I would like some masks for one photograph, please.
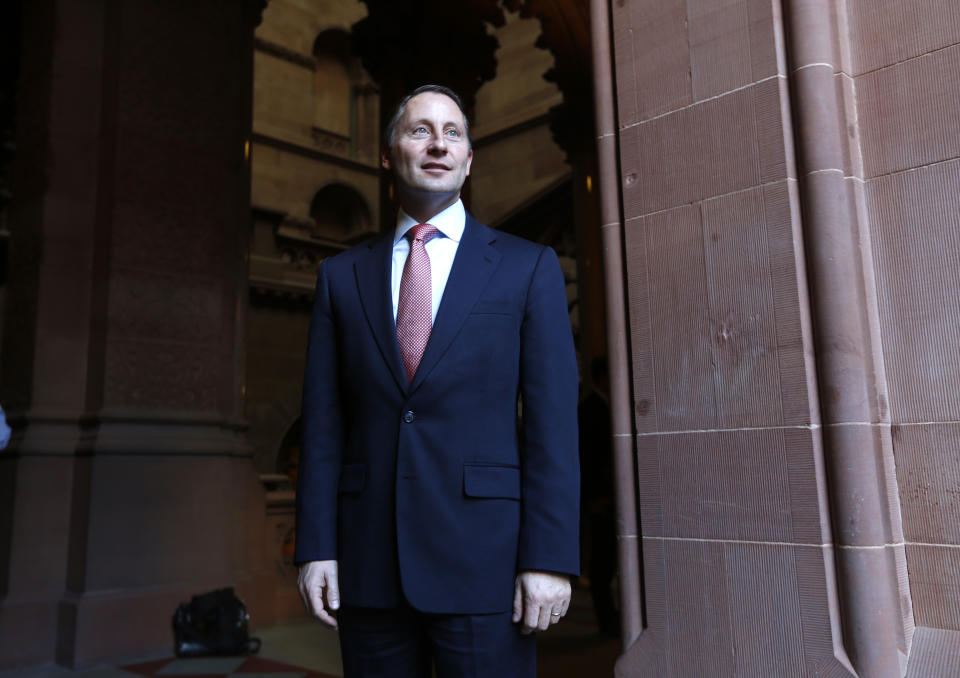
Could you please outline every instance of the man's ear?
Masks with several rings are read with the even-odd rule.
[[[468,153],[466,165],[466,172],[465,176],[469,176],[472,163],[473,154],[472,149]]]
[[[390,164],[389,149],[385,146],[381,148],[381,166],[385,169],[390,170]]]

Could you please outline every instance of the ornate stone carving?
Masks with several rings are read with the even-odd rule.
[[[537,17],[543,31],[536,43],[537,47],[548,49],[555,58],[555,66],[543,74],[544,79],[557,85],[563,94],[564,102],[550,109],[550,126],[554,139],[568,154],[593,153],[595,141],[593,106],[589,3],[565,2],[554,0],[504,0],[503,5],[512,11],[520,11],[522,18]]]
[[[350,138],[339,134],[322,129],[318,127],[312,127],[311,132],[313,140],[317,147],[322,150],[327,152],[341,154],[349,154],[350,148]]]
[[[389,109],[402,94],[426,82],[445,84],[458,92],[469,115],[474,107],[475,93],[484,82],[492,80],[496,73],[495,52],[499,45],[497,39],[488,33],[486,23],[497,27],[505,25],[505,17],[497,0],[469,0],[453,3],[442,0],[416,0],[405,2],[390,0],[363,0],[370,10],[368,16],[353,25],[353,47],[366,69],[381,86],[386,97],[384,115],[390,115]],[[442,59],[435,58],[437,54],[445,55]]]
[[[315,273],[317,267],[322,259],[345,249],[345,244],[329,240],[323,236],[315,220],[311,218],[306,219],[287,216],[278,227],[276,235],[281,260],[287,267],[300,272]]]
[[[314,219],[278,214],[273,229],[273,246],[251,253],[249,264],[249,275],[251,290],[266,299],[280,300],[284,298],[298,300],[311,299],[315,287],[317,267],[323,259],[346,249],[349,243],[332,240],[324,236]]]

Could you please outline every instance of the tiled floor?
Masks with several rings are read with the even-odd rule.
[[[168,676],[178,678],[222,678],[229,675],[238,678],[335,678],[343,676],[336,633],[310,619],[256,630],[253,634],[262,640],[259,655],[246,657],[179,659],[171,657],[113,667],[100,667],[82,671],[72,671],[57,667],[45,667],[16,672],[0,672],[0,678],[159,678]],[[577,587],[566,620],[538,638],[538,678],[600,678],[613,676],[613,666],[619,652],[619,640],[598,636],[587,588]]]

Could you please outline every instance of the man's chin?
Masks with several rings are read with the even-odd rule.
[[[410,193],[425,196],[430,195],[434,200],[443,195],[459,195],[461,187],[449,181],[443,182],[421,182],[414,186],[409,187]]]
[[[454,192],[460,190],[456,180],[449,176],[444,176],[432,177],[426,176],[419,184],[418,188],[425,191],[436,192]]]

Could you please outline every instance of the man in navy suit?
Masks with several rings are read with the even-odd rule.
[[[428,84],[403,99],[388,128],[381,165],[392,172],[401,208],[395,230],[322,262],[310,328],[303,406],[303,442],[298,479],[296,560],[300,567],[300,592],[311,613],[339,631],[346,677],[427,678],[435,668],[438,678],[535,676],[534,630],[543,631],[566,615],[570,597],[569,577],[579,572],[578,522],[577,373],[562,272],[553,250],[488,228],[467,215],[459,198],[473,158],[467,120],[457,95],[445,88]]]

